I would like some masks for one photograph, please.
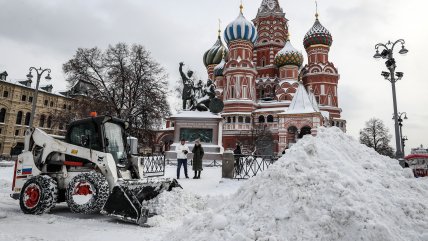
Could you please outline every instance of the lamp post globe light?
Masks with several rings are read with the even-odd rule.
[[[29,128],[32,128],[34,119],[37,102],[38,92],[40,80],[42,76],[46,71],[47,75],[45,78],[45,79],[49,81],[51,79],[50,75],[51,71],[50,69],[42,69],[41,67],[38,69],[34,67],[30,67],[29,70],[29,74],[25,77],[27,77],[29,81],[32,81],[33,75],[32,76],[32,71],[35,71],[37,76],[37,80],[36,85],[34,96],[32,104],[32,108],[30,118]]]
[[[395,72],[396,67],[396,63],[393,54],[394,48],[397,44],[401,44],[401,48],[398,52],[403,55],[409,51],[404,47],[405,42],[402,38],[394,42],[389,41],[385,44],[381,43],[376,44],[375,47],[376,52],[373,57],[376,59],[381,59],[379,58],[386,59],[385,65],[390,72],[382,71],[381,75],[387,80],[391,82],[392,87],[393,103],[394,113],[396,145],[396,158],[403,158],[402,143],[400,133],[398,120],[399,118],[397,108],[397,103],[396,94],[395,83],[403,77],[403,72]]]

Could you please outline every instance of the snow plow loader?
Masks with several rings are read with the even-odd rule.
[[[15,166],[11,197],[19,201],[21,210],[27,214],[42,214],[50,211],[57,203],[66,202],[72,212],[85,214],[100,213],[129,222],[143,225],[153,213],[158,194],[180,186],[175,179],[155,178],[144,178],[143,165],[138,157],[130,155],[127,150],[125,130],[127,129],[127,123],[121,120],[107,116],[99,116],[73,121],[69,126],[65,137],[51,136],[37,128],[27,129],[25,136],[25,146],[23,152],[18,157]]]

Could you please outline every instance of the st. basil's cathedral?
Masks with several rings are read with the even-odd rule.
[[[305,56],[293,46],[289,38],[288,21],[283,10],[280,6],[278,0],[263,0],[256,16],[251,22],[244,17],[242,4],[238,17],[224,28],[223,39],[220,29],[216,42],[203,56],[203,61],[206,67],[209,79],[214,80],[216,96],[224,102],[224,108],[221,114],[222,120],[222,144],[225,150],[235,148],[236,144],[244,145],[252,141],[269,143],[257,151],[257,154],[272,154],[279,153],[288,148],[305,135],[309,134],[316,135],[318,126],[337,126],[346,132],[346,120],[342,119],[338,99],[338,83],[340,76],[337,69],[328,57],[330,48],[333,41],[331,33],[321,24],[317,13],[315,17],[315,22],[303,38],[303,46],[307,54],[307,64],[303,65]]]

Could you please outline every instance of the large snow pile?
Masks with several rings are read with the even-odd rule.
[[[261,174],[242,185],[238,192],[227,199],[220,206],[208,208],[204,211],[185,219],[183,226],[167,235],[167,240],[267,240],[307,240],[392,241],[397,240],[428,241],[428,179],[414,179],[410,170],[404,170],[398,165],[397,161],[378,154],[373,150],[362,145],[336,128],[320,128],[317,137],[306,136],[290,149],[282,159]]]

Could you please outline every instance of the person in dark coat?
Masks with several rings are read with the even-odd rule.
[[[241,148],[239,144],[237,144],[235,150],[233,151],[234,153],[235,162],[236,172],[238,175],[241,171],[240,158],[242,155],[242,153]]]
[[[194,175],[193,179],[200,179],[201,171],[203,170],[202,165],[202,161],[204,154],[204,152],[203,148],[200,143],[200,141],[199,139],[195,141],[195,144],[192,151],[193,155],[193,169],[195,174]]]

